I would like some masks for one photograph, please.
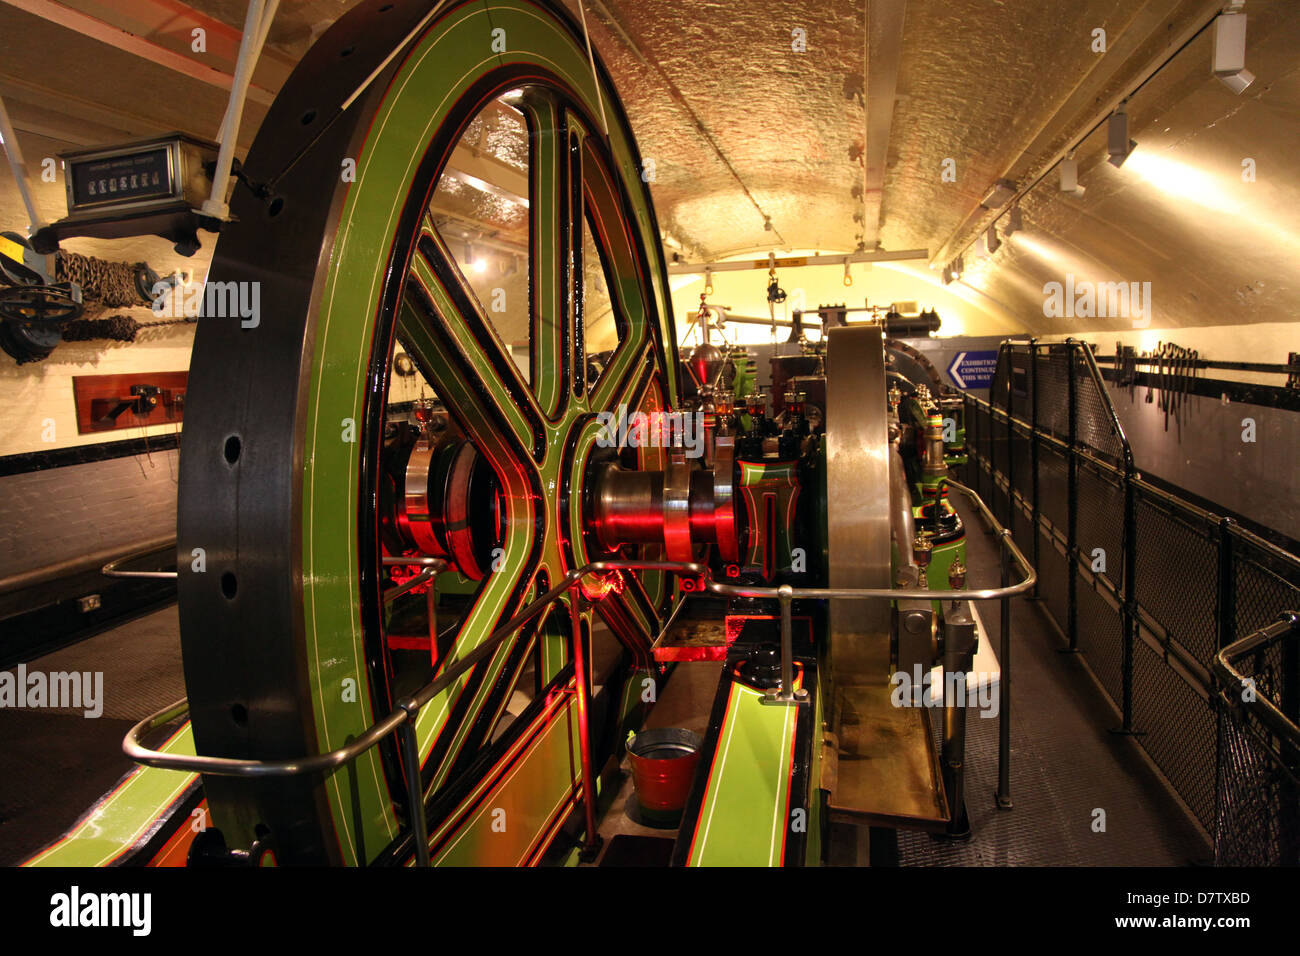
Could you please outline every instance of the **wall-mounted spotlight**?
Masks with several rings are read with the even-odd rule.
[[[985,242],[989,255],[994,253],[1001,247],[1001,242],[998,237],[995,224],[990,224],[986,233]]]
[[[1137,145],[1135,141],[1129,138],[1129,125],[1126,104],[1121,103],[1108,120],[1108,161],[1117,168],[1121,167]]]
[[[1235,94],[1240,94],[1253,83],[1255,77],[1245,66],[1245,50],[1247,17],[1245,13],[1234,12],[1219,15],[1214,22],[1212,32],[1212,73]]]
[[[1077,197],[1082,197],[1086,189],[1078,183],[1078,164],[1076,159],[1071,155],[1061,160],[1059,167],[1060,182],[1059,187],[1061,192]]]
[[[1023,219],[1023,215],[1020,207],[1017,205],[1011,208],[1008,214],[1007,222],[1004,228],[1004,234],[1008,238],[1016,232],[1023,230],[1024,226]]]
[[[850,260],[845,256],[844,265],[843,285],[846,287],[852,286],[853,280],[850,271]]]

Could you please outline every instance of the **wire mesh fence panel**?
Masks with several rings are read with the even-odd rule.
[[[1117,708],[1122,708],[1122,619],[1119,611],[1081,579],[1077,588],[1077,623],[1078,645],[1090,667]]]
[[[1218,547],[1212,526],[1174,510],[1177,506],[1140,483],[1137,487],[1136,521],[1137,563],[1136,597],[1140,608],[1163,628],[1169,638],[1191,653],[1207,671],[1218,648],[1217,623],[1218,587]]]
[[[1229,665],[1248,685],[1232,679],[1220,698],[1218,729],[1219,760],[1215,840],[1216,862],[1221,865],[1300,865],[1300,751],[1295,732],[1295,696],[1300,636],[1292,627],[1242,653],[1230,652]],[[1286,601],[1294,599],[1290,583],[1278,577],[1250,579],[1268,572],[1263,563],[1281,564],[1283,571],[1295,569],[1289,558],[1243,541],[1233,543],[1239,570],[1248,569],[1239,597],[1255,589]],[[1270,701],[1291,721],[1290,728],[1261,720],[1262,701]],[[1261,628],[1251,626],[1247,634],[1253,634]],[[1263,626],[1278,620],[1282,615],[1276,615]]]
[[[1235,640],[1276,621],[1283,611],[1300,612],[1300,569],[1295,562],[1234,529],[1232,545],[1234,586]],[[1256,692],[1270,700],[1291,720],[1300,722],[1300,639],[1269,644],[1255,653],[1252,660],[1252,675],[1256,683]]]
[[[1040,430],[1050,433],[1063,440],[1068,439],[1070,414],[1069,389],[1070,362],[1065,346],[1054,346],[1047,350],[1038,350],[1035,368],[1035,384],[1037,399],[1037,424]]]
[[[995,366],[995,371],[990,383],[989,400],[992,405],[1006,408],[1010,386],[1010,363],[1011,353],[1014,347],[1004,343],[999,350]]]
[[[1078,509],[1077,534],[1081,560],[1093,573],[1103,576],[1117,591],[1122,589],[1123,578],[1124,504],[1124,490],[1119,476],[1085,461],[1080,466],[1078,473]]]
[[[988,500],[995,516],[1005,526],[1009,525],[1011,519],[1009,499],[1005,476],[1000,474],[995,482],[992,495]]]
[[[992,485],[989,471],[991,459],[991,418],[986,406],[978,406],[975,415],[977,422],[977,429],[976,450],[981,460],[980,473],[978,479],[979,483],[976,487],[978,492],[986,501],[990,500]]]
[[[1144,640],[1135,641],[1134,662],[1134,720],[1136,729],[1144,733],[1139,741],[1207,832],[1214,826],[1216,777],[1215,770],[1217,730],[1214,713],[1207,701],[1153,650]]]
[[[1013,509],[1012,522],[1008,527],[1011,531],[1013,539],[1027,552],[1031,545],[1033,529],[1032,520],[1027,511],[1028,505],[1026,491],[1024,502],[1017,501]]]
[[[1073,373],[1075,377],[1075,400],[1074,413],[1076,432],[1076,440],[1113,462],[1121,462],[1123,458],[1123,445],[1115,430],[1106,395],[1102,392],[1092,374],[1082,349],[1073,351]]]
[[[976,409],[973,446],[982,456],[981,466],[971,472],[976,488],[1020,542],[1037,542],[1038,596],[1063,633],[1068,632],[1070,566],[1062,552],[1072,522],[1079,563],[1075,606],[1078,646],[1113,704],[1123,707],[1125,614],[1117,604],[1125,597],[1125,546],[1136,552],[1133,576],[1140,631],[1131,662],[1133,725],[1143,735],[1136,738],[1203,826],[1214,833],[1217,862],[1249,864],[1300,863],[1300,753],[1261,733],[1249,708],[1218,706],[1210,675],[1217,650],[1273,621],[1282,610],[1300,610],[1300,560],[1237,528],[1168,493],[1125,475],[1131,461],[1093,357],[1078,342],[1035,347],[1003,345],[990,397],[995,410]],[[1268,644],[1253,653],[1249,666],[1258,691],[1294,720],[1300,710],[1300,640]],[[1037,486],[1038,529],[1007,497],[1007,482],[1028,507]],[[1135,521],[1125,527],[1125,488],[1133,481]],[[1072,459],[1076,477],[1074,500],[1069,486]]]
[[[991,416],[990,459],[994,472],[1005,478],[1010,474],[1010,446],[1008,430],[1008,423],[1004,413],[998,412]]]
[[[1250,715],[1234,708],[1221,707],[1218,717],[1218,771],[1216,814],[1214,830],[1216,864],[1222,866],[1259,866],[1300,865],[1300,778],[1282,762],[1263,731]]]
[[[1235,596],[1235,633],[1229,640],[1236,640],[1276,620],[1283,610],[1300,611],[1300,562],[1278,554],[1272,549],[1255,541],[1250,535],[1234,527],[1231,532],[1234,575],[1233,588]],[[1294,675],[1299,685],[1300,675]]]
[[[987,458],[981,458],[979,465],[979,469],[977,477],[977,484],[974,486],[982,499],[987,502],[991,500],[993,484],[992,479],[991,472]]]
[[[1030,436],[1029,429],[1013,423],[1010,453],[1010,475],[1013,488],[1027,496],[1032,485],[1032,470]]]
[[[965,430],[966,459],[960,470],[962,482],[977,490],[978,472],[976,443],[978,423],[976,419],[976,406],[970,397],[963,395],[963,419]]]
[[[998,519],[1005,525],[1009,519],[1009,510],[1007,494],[1007,483],[1010,470],[1010,460],[1008,422],[1005,413],[999,411],[990,416],[991,447],[990,462],[992,472],[991,495],[987,500]]]
[[[1063,633],[1067,633],[1067,608],[1068,604],[1066,564],[1066,558],[1056,548],[1050,539],[1044,534],[1041,542],[1039,558],[1037,593],[1042,600],[1043,604]]]
[[[1044,442],[1040,445],[1038,455],[1038,489],[1040,514],[1046,517],[1054,527],[1064,534],[1068,524],[1068,464],[1065,454],[1052,444]]]

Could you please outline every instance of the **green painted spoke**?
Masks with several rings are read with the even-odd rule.
[[[567,126],[553,94],[537,92],[522,105],[528,115],[533,152],[530,208],[533,290],[531,307],[532,379],[538,403],[548,416],[556,416],[566,403],[571,362],[569,323],[572,278],[571,177]]]
[[[473,307],[473,300],[465,296],[458,307],[452,293],[440,279],[423,248],[412,259],[411,278],[418,286],[418,292],[408,291],[401,329],[413,352],[427,364],[430,382],[446,406],[461,413],[480,451],[487,453],[488,447],[505,445],[496,422],[501,422],[525,453],[531,454],[538,440],[539,411],[508,357],[497,348],[481,315],[474,315],[477,334],[460,310]],[[451,345],[461,358],[461,368],[452,368],[443,356],[445,347],[439,338]],[[437,316],[423,316],[417,304],[422,294]],[[441,333],[433,327],[438,321]]]

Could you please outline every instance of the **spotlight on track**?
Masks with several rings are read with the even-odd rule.
[[[1060,191],[1071,196],[1082,197],[1086,189],[1078,183],[1078,162],[1072,155],[1061,160],[1059,167]]]
[[[960,280],[964,270],[964,262],[962,257],[959,256],[954,259],[950,265],[951,272],[954,279]]]
[[[985,236],[985,243],[987,250],[990,255],[994,254],[1001,246],[1001,240],[998,238],[995,224],[990,224]]]
[[[945,267],[942,272],[942,280],[945,285],[951,284],[953,277],[951,267]]]
[[[991,188],[980,204],[983,208],[991,210],[1003,208],[1014,196],[1016,187],[1014,182],[1004,179],[998,179]]]
[[[1253,74],[1245,68],[1245,50],[1247,17],[1245,13],[1235,12],[1220,14],[1214,21],[1212,32],[1212,73],[1235,94],[1240,94],[1252,84],[1255,78]]]
[[[1129,138],[1129,125],[1126,104],[1121,104],[1111,116],[1108,122],[1108,161],[1117,168],[1121,167],[1137,145],[1136,141]]]
[[[1008,219],[1004,231],[1005,236],[1009,238],[1015,233],[1023,230],[1024,226],[1023,218],[1023,214],[1018,204],[1011,208],[1008,214]]]

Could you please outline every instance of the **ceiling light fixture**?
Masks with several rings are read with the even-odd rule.
[[[1019,205],[1015,205],[1010,210],[1008,214],[1008,220],[1004,230],[1005,236],[1009,238],[1015,233],[1024,229],[1023,215]]]
[[[1136,141],[1129,138],[1129,121],[1125,103],[1121,103],[1110,117],[1108,123],[1108,161],[1117,168],[1121,167],[1137,145]]]
[[[1223,13],[1215,19],[1212,31],[1212,73],[1235,94],[1240,94],[1252,84],[1255,78],[1253,74],[1245,68],[1245,52],[1247,15],[1239,12]]]
[[[979,205],[990,210],[1003,208],[1015,195],[1016,189],[1014,182],[1004,179],[998,179]]]
[[[995,253],[1001,247],[1001,242],[997,236],[995,224],[990,224],[985,236],[985,242],[988,252],[991,254]]]
[[[1072,154],[1061,160],[1059,167],[1059,185],[1060,191],[1069,195],[1080,197],[1084,194],[1085,188],[1078,183],[1078,163]]]

